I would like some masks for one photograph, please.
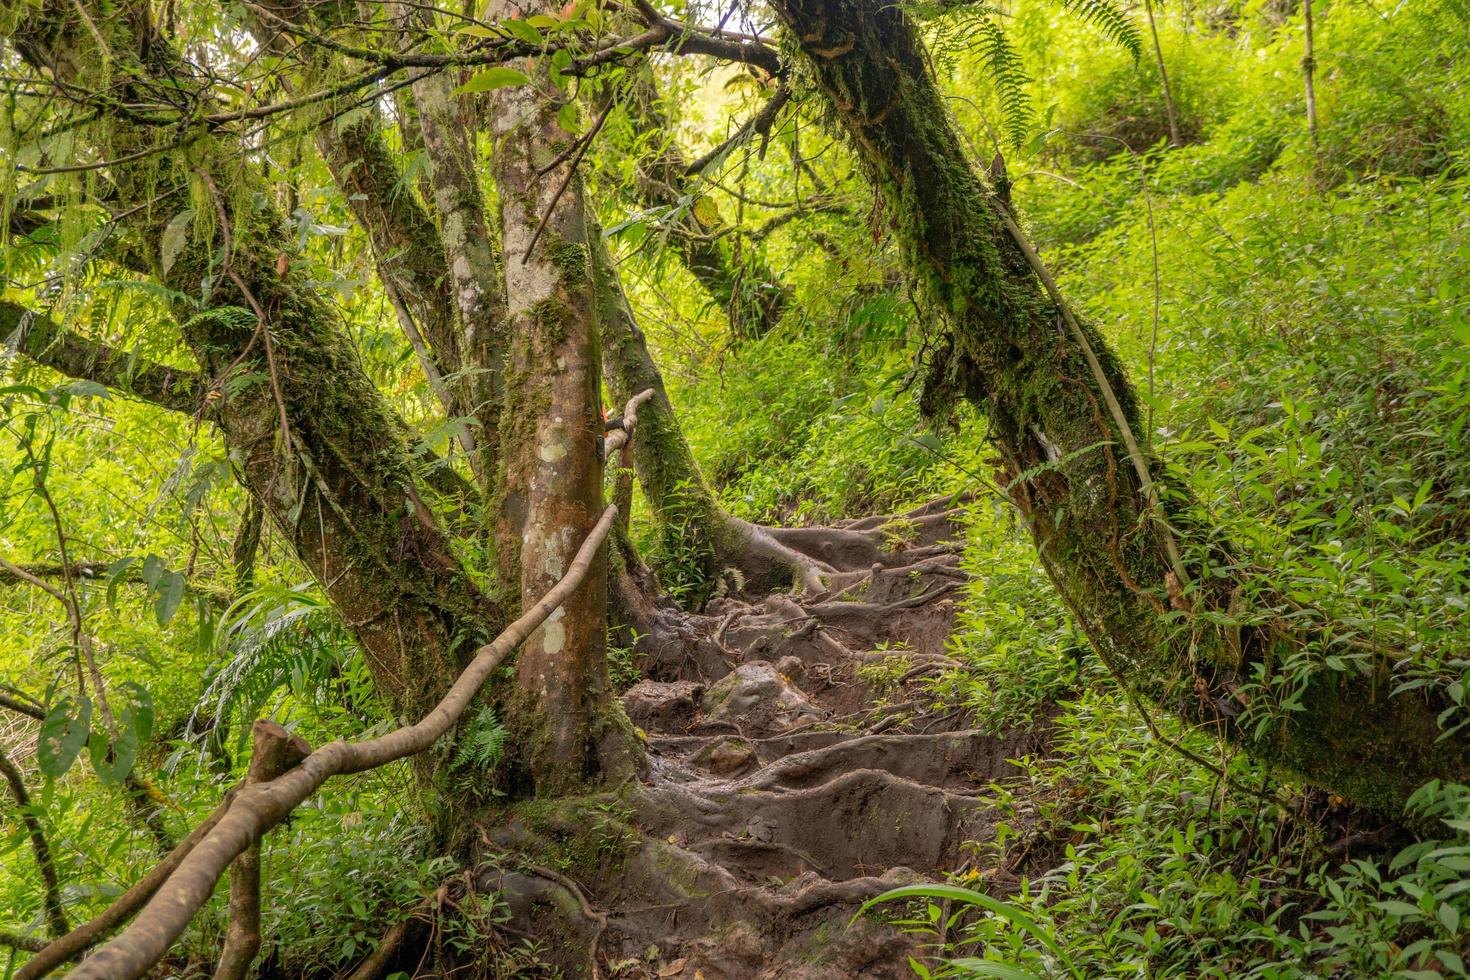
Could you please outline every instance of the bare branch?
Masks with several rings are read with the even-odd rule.
[[[29,702],[0,691],[0,707],[31,718],[41,722],[46,716],[45,711]]]
[[[767,134],[779,113],[789,101],[792,94],[790,89],[783,83],[756,115],[751,118],[726,140],[687,165],[685,173],[692,176],[700,173],[713,162],[721,158],[753,134]]]
[[[257,838],[235,861],[231,875],[230,916],[225,944],[213,980],[244,980],[261,944],[260,915],[260,842]],[[268,782],[302,761],[310,752],[310,747],[301,737],[292,734],[275,722],[257,719],[252,728],[253,750],[246,780],[247,785]]]
[[[0,945],[6,946],[26,952],[38,952],[46,946],[45,940],[35,937],[22,935],[8,931],[0,930]]]
[[[50,848],[40,823],[32,809],[31,802],[21,773],[4,753],[0,750],[0,772],[8,783],[20,817],[26,829],[35,859],[43,881],[45,911],[53,936],[58,937],[66,933],[69,928],[62,905],[59,880]]]
[[[177,868],[184,858],[218,823],[232,803],[239,785],[228,791],[211,815],[178,844],[170,854],[96,917],[48,944],[18,970],[15,976],[16,980],[34,980],[47,974],[63,963],[73,960],[98,943],[141,908]]]

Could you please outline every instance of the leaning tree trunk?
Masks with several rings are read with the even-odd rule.
[[[600,235],[593,235],[592,259],[604,337],[603,353],[608,389],[619,406],[637,393],[651,389],[655,395],[638,411],[638,438],[632,443],[639,483],[666,537],[666,551],[681,563],[698,568],[697,581],[690,582],[686,601],[703,602],[714,588],[722,587],[759,593],[793,584],[812,592],[823,589],[823,576],[843,567],[867,567],[884,558],[880,534],[817,528],[773,528],[753,524],[729,514],[721,505],[699,469],[670,401],[661,375],[625,295],[615,265]]]
[[[100,158],[122,161],[108,168],[118,206],[135,238],[144,244],[158,281],[183,296],[198,296],[201,282],[210,284],[205,310],[177,303],[182,337],[217,400],[212,413],[239,478],[262,503],[264,512],[325,590],[363,647],[377,690],[396,714],[417,717],[432,707],[465,664],[468,654],[504,622],[503,610],[466,573],[419,491],[406,427],[375,388],[329,304],[291,260],[296,248],[250,163],[242,165],[238,146],[201,134],[180,150],[172,130],[133,123],[123,114],[87,131]],[[94,7],[83,21],[77,4],[49,3],[39,8],[13,42],[28,63],[58,81],[83,90],[104,76],[131,80],[118,98],[152,101],[149,79],[189,77],[143,6],[128,6],[108,17]],[[164,248],[167,226],[190,197],[173,191],[192,185],[199,226],[209,229],[176,250]]]
[[[686,159],[674,139],[672,126],[661,106],[650,66],[639,67],[628,102],[628,113],[641,136],[663,141],[662,146],[633,184],[639,203],[647,209],[676,210],[666,223],[671,241],[688,271],[726,315],[734,338],[754,339],[763,336],[775,327],[790,298],[790,290],[757,252],[738,261],[730,245],[731,237],[718,235],[719,227],[702,223],[687,198],[693,192]]]
[[[874,0],[774,0],[775,9],[796,37],[812,76],[886,202],[909,272],[946,323],[927,376],[925,408],[936,412],[949,400],[966,397],[985,413],[1015,503],[1027,520],[1044,566],[1108,666],[1124,685],[1229,737],[1257,756],[1368,805],[1392,809],[1429,778],[1470,779],[1470,729],[1438,742],[1437,707],[1420,693],[1391,695],[1392,681],[1377,672],[1314,672],[1298,679],[1296,709],[1259,726],[1260,710],[1244,703],[1240,686],[1258,678],[1279,679],[1286,653],[1319,639],[1270,629],[1211,625],[1230,617],[1230,595],[1249,583],[1228,581],[1209,590],[1188,589],[1188,579],[1212,580],[1181,565],[1169,536],[1178,528],[1204,542],[1210,529],[1187,524],[1194,509],[1185,488],[1171,487],[1168,524],[1149,485],[1162,473],[1145,444],[1125,453],[1143,432],[1133,392],[1116,358],[1091,326],[1069,320],[1039,280],[1011,216],[982,183],[960,145],[914,29],[901,8]]]
[[[602,511],[600,336],[582,186],[573,159],[563,160],[546,175],[539,172],[573,138],[556,121],[561,99],[543,62],[528,85],[498,90],[488,97],[491,130],[498,141],[492,169],[499,194],[511,350],[502,417],[501,510],[497,540],[504,581],[519,582],[522,603],[534,602],[559,580]],[[565,793],[600,779],[626,775],[637,759],[631,728],[613,696],[606,665],[606,573],[595,567],[582,587],[525,642],[517,663],[518,699],[512,708],[512,732],[524,742],[536,793]],[[502,4],[492,15],[517,16]]]

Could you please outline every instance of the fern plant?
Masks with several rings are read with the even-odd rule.
[[[444,761],[441,771],[454,795],[495,795],[493,789],[487,794],[481,791],[491,785],[485,775],[497,766],[503,757],[507,731],[492,708],[486,705],[480,707],[452,738],[447,737],[442,750]]]
[[[290,588],[272,583],[253,590],[235,601],[224,613],[215,636],[220,659],[206,675],[207,684],[190,718],[186,735],[192,736],[202,728],[228,728],[232,720],[247,722],[257,718],[278,693],[288,689],[294,697],[313,705],[361,707],[371,691],[356,644],[325,599],[303,587]],[[242,744],[249,731],[242,726],[239,737]]]
[[[1024,143],[1033,118],[1033,107],[1027,88],[1031,78],[1001,23],[1007,13],[999,7],[962,0],[916,0],[910,5],[916,14],[933,18],[936,31],[932,45],[934,59],[942,65],[959,53],[977,53],[994,87],[1007,139],[1014,149]],[[1055,4],[1123,49],[1137,62],[1143,54],[1142,36],[1137,26],[1115,0],[1050,0]]]

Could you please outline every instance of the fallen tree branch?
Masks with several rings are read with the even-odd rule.
[[[78,966],[70,975],[77,980],[113,980],[138,978],[161,959],[192,918],[208,900],[221,876],[234,860],[332,777],[370,770],[426,750],[456,722],[494,670],[580,586],[616,518],[617,506],[609,506],[582,544],[563,579],[492,641],[481,648],[438,705],[418,722],[374,739],[358,742],[336,741],[308,755],[303,762],[275,779],[243,787],[217,824],[195,845],[126,930]]]
[[[392,925],[385,933],[372,953],[357,966],[346,980],[376,980],[387,966],[406,938],[416,918],[423,914],[430,912],[436,902],[441,902],[446,888],[441,886],[436,895],[426,900],[406,917]]]
[[[244,980],[261,946],[260,912],[260,840],[258,837],[233,863],[229,907],[230,915],[225,944],[213,980]],[[257,719],[252,728],[252,754],[245,785],[267,782],[296,765],[310,753],[310,747],[301,737],[292,734],[275,722]]]

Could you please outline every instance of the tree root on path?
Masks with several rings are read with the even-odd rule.
[[[897,928],[866,917],[848,925],[861,902],[899,884],[936,880],[975,861],[972,843],[990,840],[1000,815],[986,802],[991,784],[1019,775],[1010,759],[1045,750],[1046,731],[990,734],[966,728],[963,712],[932,704],[926,674],[958,667],[945,642],[955,620],[954,596],[965,577],[944,538],[958,534],[953,510],[937,503],[895,519],[870,518],[833,528],[749,529],[755,550],[803,569],[801,594],[772,594],[759,601],[724,596],[696,614],[640,597],[645,678],[624,695],[629,717],[648,734],[648,767],[644,777],[594,798],[521,802],[485,824],[476,887],[503,896],[513,931],[542,937],[547,956],[569,977],[831,980],[908,977],[918,942]]]

